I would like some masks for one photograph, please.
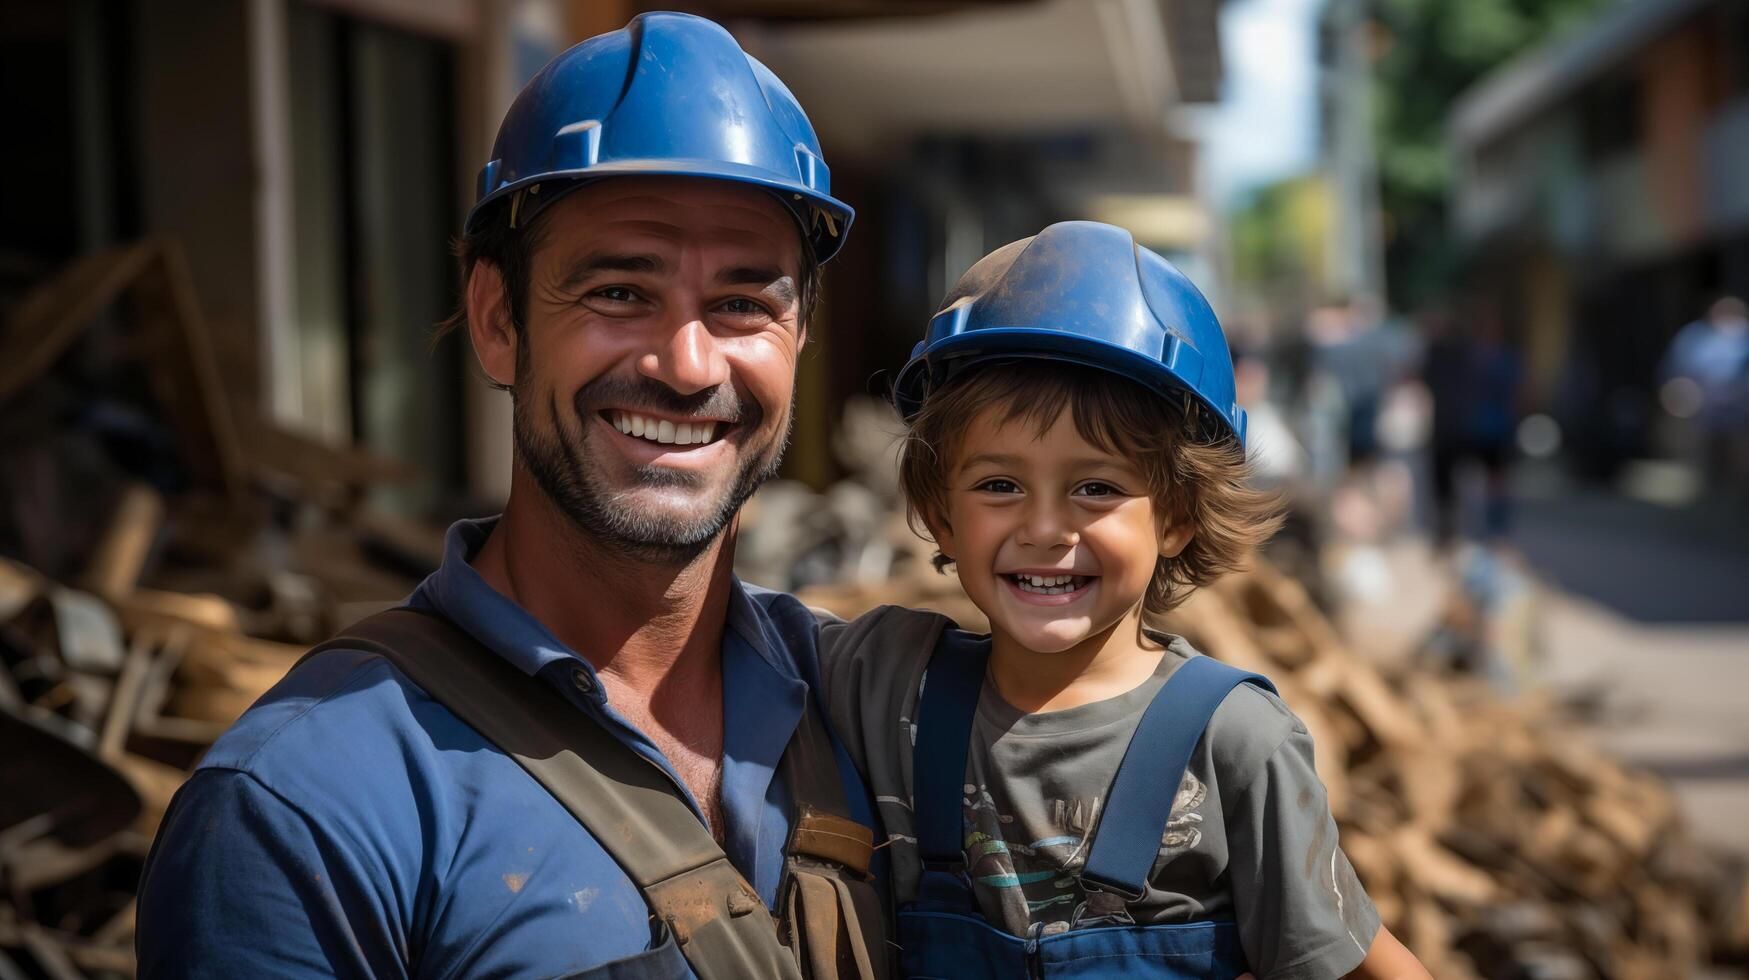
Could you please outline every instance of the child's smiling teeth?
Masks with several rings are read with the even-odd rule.
[[[684,445],[709,443],[713,440],[718,424],[717,420],[705,420],[689,423],[676,423],[669,420],[652,418],[629,412],[615,410],[612,414],[611,421],[622,433],[662,444],[677,444]]]
[[[1063,595],[1077,590],[1086,584],[1090,577],[1064,574],[1052,575],[1037,575],[1021,573],[1011,573],[1006,576],[1015,583],[1021,591],[1045,595]]]

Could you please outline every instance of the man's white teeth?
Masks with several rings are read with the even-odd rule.
[[[614,413],[614,424],[623,433],[663,444],[676,444],[685,445],[709,443],[714,437],[717,423],[711,420],[688,423],[677,423],[663,419],[655,419],[623,411]]]
[[[1047,595],[1060,595],[1075,591],[1075,575],[1046,575],[1016,574],[1014,578],[1017,584],[1023,591]]]

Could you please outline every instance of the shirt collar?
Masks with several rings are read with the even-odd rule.
[[[411,603],[431,607],[522,671],[533,676],[555,661],[576,660],[593,673],[586,661],[554,637],[549,630],[519,605],[489,585],[469,563],[497,524],[497,516],[485,519],[456,521],[446,533],[442,563],[415,591]]]
[[[495,517],[457,521],[446,531],[442,564],[417,588],[410,602],[437,610],[525,673],[533,675],[557,661],[578,661],[593,674],[593,668],[523,608],[488,584],[470,564],[500,519]],[[760,659],[786,679],[801,680],[792,655],[769,630],[769,618],[737,577],[730,578],[726,627],[746,642]]]

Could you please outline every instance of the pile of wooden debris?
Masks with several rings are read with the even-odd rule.
[[[1194,595],[1163,624],[1212,656],[1270,677],[1316,739],[1318,768],[1341,829],[1343,846],[1389,927],[1441,978],[1664,980],[1689,976],[1706,960],[1741,962],[1749,952],[1749,883],[1741,866],[1704,852],[1689,841],[1673,799],[1660,782],[1600,754],[1561,720],[1558,706],[1536,699],[1508,702],[1482,681],[1414,668],[1390,674],[1351,653],[1299,584],[1261,563]],[[803,594],[805,601],[846,617],[887,602],[938,609],[972,630],[987,626],[953,579],[915,561],[886,583],[818,587]]]
[[[19,560],[0,559],[0,977],[132,977],[134,897],[143,858],[171,797],[208,745],[316,641],[370,611],[399,601],[440,558],[441,532],[392,520],[365,506],[368,489],[417,475],[400,464],[320,444],[233,411],[219,383],[205,329],[175,247],[158,240],[88,256],[42,287],[14,310],[0,341],[0,547]],[[131,377],[143,397],[126,405],[111,386],[87,386],[95,361],[108,378]],[[108,315],[123,297],[132,300],[132,317]]]

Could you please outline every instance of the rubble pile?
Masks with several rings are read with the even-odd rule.
[[[439,559],[441,533],[388,518],[365,505],[369,489],[416,476],[406,466],[310,440],[231,410],[179,253],[167,242],[151,241],[83,258],[15,307],[0,341],[0,547],[14,558],[0,558],[0,977],[128,977],[134,975],[135,892],[144,857],[172,795],[216,737],[315,643],[341,626],[402,598]]]
[[[1686,976],[1711,954],[1742,954],[1743,877],[1714,864],[1687,838],[1675,801],[1659,781],[1604,756],[1561,721],[1560,706],[1535,697],[1508,702],[1481,680],[1413,668],[1388,674],[1351,654],[1299,586],[1261,563],[1176,609],[1169,626],[1215,657],[1269,675],[1312,732],[1346,851],[1390,926],[1441,978],[1496,977],[1652,978]]]

